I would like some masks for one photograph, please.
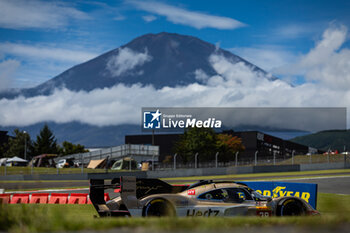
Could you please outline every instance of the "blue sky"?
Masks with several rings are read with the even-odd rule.
[[[171,32],[195,36],[229,50],[279,77],[283,78],[297,84],[306,82],[302,74],[293,74],[292,76],[280,71],[280,67],[297,62],[300,57],[310,52],[322,38],[324,31],[333,25],[341,26],[347,29],[350,25],[350,1],[335,0],[331,1],[304,1],[288,0],[284,1],[260,0],[231,1],[227,0],[203,1],[79,1],[0,0],[0,81],[1,89],[8,87],[18,88],[35,86],[55,76],[73,66],[127,43],[134,38],[148,33]],[[347,39],[341,44],[341,48],[349,48],[348,35]]]

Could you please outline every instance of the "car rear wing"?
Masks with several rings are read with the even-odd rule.
[[[130,215],[129,211],[118,211],[110,210],[106,204],[106,202],[104,199],[104,194],[106,190],[111,189],[115,192],[119,192],[122,199],[128,210],[132,209],[136,209],[139,207],[138,200],[142,198],[153,194],[170,193],[178,193],[184,191],[189,187],[186,185],[172,185],[158,179],[154,179],[138,178],[130,176],[123,176],[112,179],[110,182],[107,182],[103,179],[90,179],[90,199],[96,210],[100,216],[121,216]]]

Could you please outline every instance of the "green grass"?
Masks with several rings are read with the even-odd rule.
[[[280,226],[303,227],[317,227],[320,229],[332,229],[342,224],[350,224],[350,195],[344,195],[324,194],[320,193],[318,199],[318,209],[322,215],[315,217],[286,217],[280,218],[274,217],[270,218],[248,217],[220,218],[120,218],[94,218],[95,212],[92,205],[4,205],[0,206],[0,231],[21,232],[56,232],[86,230],[103,230],[112,228],[136,230],[142,228],[142,232],[167,231],[176,231],[181,230],[185,232],[189,231],[216,230],[223,230],[228,231],[240,227],[259,227]]]
[[[311,163],[328,163],[328,155],[318,154],[314,154],[316,155],[298,155],[294,156],[294,164],[305,164],[310,163],[310,156],[311,158]],[[347,156],[347,160],[349,163],[350,156],[339,154],[333,154],[335,155],[330,154],[329,157],[329,162],[332,163],[340,162],[344,162],[344,156]],[[292,164],[292,159],[290,158],[288,159],[283,161],[276,164],[283,165],[288,164]]]

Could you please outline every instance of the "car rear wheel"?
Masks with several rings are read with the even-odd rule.
[[[164,199],[158,198],[150,201],[145,205],[143,213],[143,216],[148,217],[152,217],[157,216],[155,217],[170,216],[175,216],[175,212],[174,208],[171,203]]]
[[[278,204],[277,211],[277,216],[298,216],[305,215],[305,208],[303,204],[298,200],[294,199],[286,199]]]

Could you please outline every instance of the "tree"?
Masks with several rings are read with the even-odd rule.
[[[49,128],[47,124],[45,124],[43,128],[41,130],[36,140],[33,144],[33,152],[35,155],[46,154],[58,154],[59,152],[59,146],[57,145],[57,141],[51,130]]]
[[[216,148],[216,143],[217,139],[216,134],[214,130],[209,128],[190,128],[189,130],[185,131],[185,133],[181,136],[179,141],[175,145],[175,150],[179,155],[184,163],[190,162],[194,162],[195,158],[195,154],[198,153],[198,161],[211,161],[214,159]]]
[[[66,155],[80,153],[88,152],[88,150],[85,150],[84,146],[79,144],[74,144],[70,142],[66,141],[65,140],[62,144],[62,148],[60,148],[60,155]]]
[[[26,153],[26,159],[30,158],[32,154],[31,151],[32,146],[32,142],[29,134],[19,130],[20,129],[15,129],[13,132],[15,136],[14,138],[10,138],[6,146],[5,144],[6,150],[6,152],[4,152],[3,157],[12,157],[16,156],[22,158],[24,158],[25,153],[25,149],[27,150]]]
[[[233,155],[237,152],[240,152],[244,150],[245,148],[242,143],[242,140],[236,136],[234,136],[227,134],[219,134],[217,137],[217,141],[216,143],[218,152],[220,153],[220,158],[221,160],[226,162],[233,159]]]

